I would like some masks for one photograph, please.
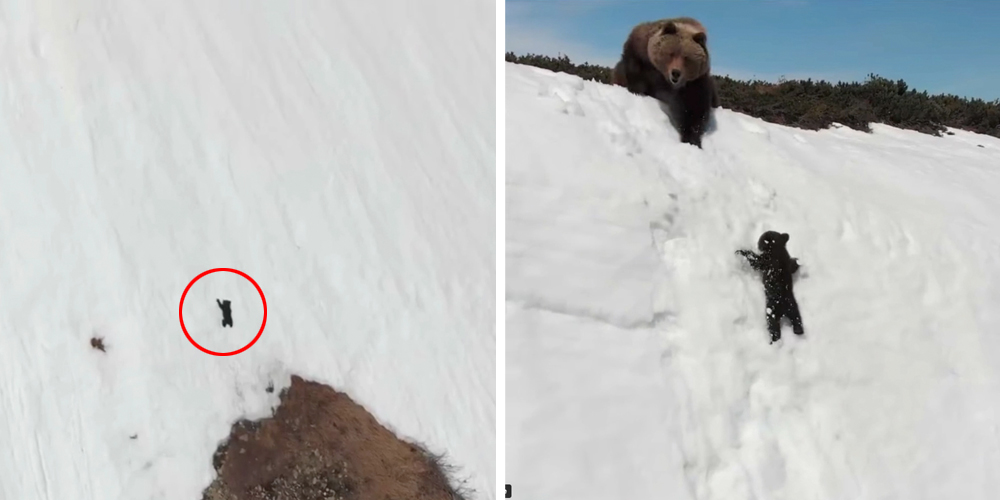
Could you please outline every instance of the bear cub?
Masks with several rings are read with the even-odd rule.
[[[231,312],[231,300],[225,300],[221,301],[217,298],[217,304],[221,308],[223,315],[222,324],[223,328],[227,326],[232,327],[233,323]]]
[[[720,106],[714,79],[710,73],[710,60],[707,45],[707,31],[699,21],[689,17],[679,17],[639,24],[632,29],[623,47],[621,59],[612,70],[611,79],[612,84],[625,87],[634,94],[652,97],[666,104],[671,120],[679,132],[681,142],[691,144],[701,148],[701,140],[710,119],[711,110]]]
[[[786,248],[790,236],[786,233],[779,233],[775,231],[765,231],[758,240],[758,249],[762,254],[758,255],[749,250],[741,249],[735,252],[743,256],[754,270],[761,272],[765,291],[767,326],[773,343],[781,338],[781,319],[786,316],[791,323],[795,334],[804,335],[802,320],[792,287],[793,275],[799,268],[798,259],[791,258]]]

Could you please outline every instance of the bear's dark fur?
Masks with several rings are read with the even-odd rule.
[[[797,259],[791,258],[786,248],[789,237],[788,233],[779,233],[775,231],[765,231],[758,240],[759,255],[744,249],[736,250],[737,254],[744,256],[754,270],[761,272],[765,291],[766,303],[767,325],[773,343],[781,338],[780,322],[782,317],[787,317],[791,323],[795,334],[800,335],[804,333],[800,312],[792,289],[793,274],[800,268]]]
[[[702,149],[702,138],[710,119],[710,114],[716,98],[714,78],[708,74],[688,83],[679,89],[660,90],[655,97],[666,104],[675,125],[680,135],[680,142],[690,144]]]
[[[720,105],[714,78],[711,74],[706,33],[703,26],[692,18],[676,18],[640,24],[633,29],[624,45],[621,59],[612,70],[611,78],[612,84],[623,86],[634,94],[652,97],[664,103],[679,134],[681,142],[691,144],[701,148],[701,139],[710,120],[712,110]],[[677,83],[671,83],[668,73],[674,73],[681,76]]]
[[[231,314],[230,300],[219,301],[217,298],[217,303],[221,309],[223,314],[222,326],[224,327],[228,326],[231,327],[233,326],[233,322]]]

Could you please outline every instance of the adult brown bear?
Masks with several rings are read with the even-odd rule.
[[[781,336],[781,320],[784,316],[790,320],[795,335],[804,335],[804,329],[800,312],[793,290],[793,276],[799,268],[798,259],[790,257],[786,247],[790,238],[788,233],[781,233],[774,231],[766,231],[759,237],[758,244],[760,255],[746,249],[737,250],[736,254],[744,256],[754,270],[761,272],[765,291],[767,327],[771,336],[771,343],[778,341]]]
[[[701,139],[710,118],[711,111],[719,105],[714,79],[710,73],[710,59],[707,47],[707,31],[699,21],[689,17],[680,17],[642,23],[634,27],[624,45],[621,59],[612,71],[611,80],[613,84],[625,87],[634,94],[654,97],[666,104],[682,142],[701,147]]]

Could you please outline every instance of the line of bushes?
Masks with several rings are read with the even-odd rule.
[[[742,81],[723,76],[715,76],[722,107],[762,119],[769,122],[813,130],[823,129],[836,122],[857,130],[870,132],[870,123],[875,122],[940,136],[948,127],[1000,137],[1000,99],[990,102],[951,95],[932,95],[912,89],[902,80],[893,81],[873,74],[864,83],[850,82],[831,83],[824,81],[802,80],[784,80],[777,83],[762,81]],[[554,57],[532,54],[519,56],[508,51],[505,61],[576,75],[588,80],[610,84],[610,68],[586,63],[581,65],[573,64],[567,56]]]

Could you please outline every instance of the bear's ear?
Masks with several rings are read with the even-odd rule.
[[[673,35],[677,33],[677,26],[672,22],[664,24],[660,31],[662,35]]]
[[[704,48],[706,48],[707,41],[707,37],[706,33],[702,32],[698,32],[693,35],[693,39],[695,43],[696,43]]]
[[[788,233],[782,233],[781,236],[783,241],[786,243],[789,241],[790,237]]]

